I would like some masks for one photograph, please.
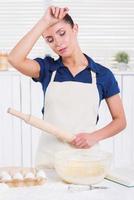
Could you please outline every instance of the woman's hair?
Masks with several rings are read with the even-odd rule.
[[[65,20],[65,22],[70,24],[73,29],[74,23],[72,17],[68,14],[66,14],[63,19],[64,22]]]

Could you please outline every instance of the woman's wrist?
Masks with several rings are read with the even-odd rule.
[[[48,29],[49,25],[49,21],[48,23],[47,20],[45,20],[42,16],[42,19],[41,17],[39,21],[43,24],[43,27],[47,27]]]
[[[50,26],[48,22],[46,22],[42,17],[38,22],[37,24],[41,27],[42,33]]]
[[[89,133],[88,135],[88,139],[91,143],[91,141],[95,144],[99,142],[101,139],[98,134],[99,133],[94,132],[93,133]]]

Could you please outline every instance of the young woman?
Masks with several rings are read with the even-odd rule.
[[[33,80],[41,82],[43,88],[45,100],[44,107],[44,119],[63,130],[75,135],[75,139],[69,144],[63,143],[63,142],[48,134],[42,134],[37,153],[37,164],[48,166],[48,167],[53,166],[53,158],[55,152],[65,149],[79,148],[80,149],[88,149],[89,151],[97,146],[98,142],[114,135],[118,133],[126,127],[126,121],[122,104],[119,94],[119,90],[118,85],[111,71],[107,68],[95,62],[87,55],[82,52],[77,40],[78,26],[73,21],[68,12],[68,8],[62,8],[51,6],[47,8],[47,9],[43,17],[38,22],[19,42],[9,54],[9,62],[18,70],[24,74],[33,78]],[[38,58],[32,60],[27,57],[29,53],[41,35],[55,53],[59,55],[59,59],[55,60],[51,57],[46,56],[44,59]],[[98,111],[100,103],[102,99],[105,99],[112,117],[112,121],[104,127],[96,131],[96,126],[98,119]]]

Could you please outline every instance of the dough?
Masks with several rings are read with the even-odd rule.
[[[99,162],[87,163],[80,161],[70,161],[68,164],[64,165],[63,165],[61,169],[58,169],[62,175],[62,177],[67,177],[67,180],[69,177],[76,178],[92,178],[96,177],[101,176],[105,173],[105,169],[103,165]]]

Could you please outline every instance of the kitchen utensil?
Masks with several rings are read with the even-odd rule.
[[[63,131],[46,121],[41,119],[34,116],[23,113],[11,108],[10,109],[9,107],[7,112],[23,120],[27,123],[37,128],[47,132],[48,133],[52,134],[58,138],[66,142],[71,142],[74,138],[75,136],[71,134],[66,132],[67,131]]]
[[[61,151],[56,153],[55,156],[55,168],[57,173],[62,180],[68,183],[75,184],[86,185],[90,185],[98,183],[103,180],[107,173],[110,166],[112,156],[111,153],[99,151],[91,151],[83,149],[84,150],[80,149],[81,150]]]
[[[110,170],[106,177],[106,179],[128,187],[134,187],[134,170],[133,166],[129,167],[131,166],[127,166],[125,167],[121,167],[115,168]]]
[[[101,189],[108,189],[108,187],[104,186],[99,186],[87,185],[83,185],[69,184],[68,186],[68,190],[71,192],[75,192],[79,191],[77,192],[82,191],[95,190],[98,189],[96,190]]]

